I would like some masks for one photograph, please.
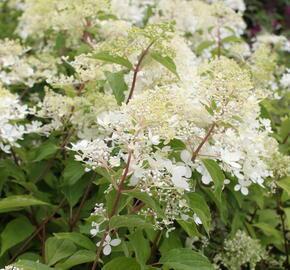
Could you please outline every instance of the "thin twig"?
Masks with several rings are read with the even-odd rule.
[[[146,264],[149,265],[152,259],[153,259],[158,247],[158,244],[160,240],[162,233],[162,231],[158,231],[158,232],[152,244],[151,249],[150,256],[147,261]]]
[[[118,185],[118,189],[116,197],[114,201],[112,209],[108,217],[109,220],[102,238],[100,242],[100,244],[97,250],[96,257],[93,264],[92,269],[92,270],[96,270],[96,267],[99,260],[101,256],[101,253],[106,236],[108,235],[110,231],[110,227],[109,224],[110,220],[115,214],[117,210],[118,204],[119,204],[126,178],[128,174],[131,160],[132,152],[130,151],[128,155],[128,157],[125,170],[124,171],[123,175],[122,175],[120,184]]]
[[[131,209],[128,214],[129,215],[133,214],[139,211],[145,204],[144,202],[140,202],[140,203]]]
[[[210,128],[208,132],[201,142],[198,146],[196,150],[194,152],[192,156],[192,161],[194,162],[199,152],[203,146],[210,137],[213,131],[216,126],[216,123],[213,123]]]
[[[135,89],[137,78],[138,72],[140,71],[141,67],[141,65],[145,57],[148,53],[150,49],[155,42],[156,41],[152,41],[148,46],[142,53],[138,62],[134,70],[133,80],[132,83],[130,91],[127,99],[126,104],[128,104],[130,100],[133,96],[134,91]]]
[[[81,211],[85,203],[90,192],[92,186],[97,174],[98,173],[94,172],[91,177],[89,181],[85,192],[79,206],[75,216],[70,222],[70,231],[72,231],[76,224],[80,216]]]
[[[11,152],[15,163],[18,167],[20,166],[19,161],[14,150],[11,148]]]

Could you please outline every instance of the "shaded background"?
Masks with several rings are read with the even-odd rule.
[[[260,32],[264,30],[271,33],[278,34],[283,34],[289,38],[290,36],[290,0],[245,0],[245,2],[247,9],[245,13],[244,18],[248,25],[248,31],[247,33],[250,38],[256,35]]]

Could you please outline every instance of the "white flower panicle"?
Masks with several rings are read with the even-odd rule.
[[[88,166],[88,170],[92,169],[96,169],[98,167],[106,167],[108,166],[109,156],[109,149],[103,140],[98,139],[94,139],[96,140],[90,141],[84,140],[80,141],[75,144],[72,144],[71,150],[75,151],[79,154],[75,155],[75,160],[86,162],[84,163]]]
[[[109,11],[109,2],[106,0],[89,0],[85,1],[79,0],[52,0],[48,2],[44,0],[25,0],[25,4],[24,11],[20,19],[17,32],[23,39],[25,39],[30,36],[39,37],[43,37],[46,30],[62,31],[66,31],[70,32],[71,38],[75,36],[80,37],[84,29],[91,24],[94,25],[99,11]]]
[[[48,76],[55,76],[57,72],[56,64],[58,61],[52,56],[44,53],[40,53],[37,58],[33,56],[25,55],[31,48],[26,48],[21,45],[19,41],[15,40],[3,39],[5,40],[0,40],[0,83],[6,85],[20,84],[24,84],[30,87],[36,82]]]
[[[29,114],[29,110],[27,106],[22,104],[17,96],[12,94],[7,90],[0,85],[0,108],[1,112],[0,119],[0,149],[5,152],[10,154],[11,146],[20,147],[18,141],[23,139],[23,136],[28,133],[34,132],[38,132],[41,125],[41,123],[37,121],[27,124],[20,124],[19,121],[24,119]]]

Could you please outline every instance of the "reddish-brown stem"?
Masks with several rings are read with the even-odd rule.
[[[149,265],[151,261],[154,257],[155,254],[157,250],[158,244],[160,240],[162,232],[163,231],[158,231],[158,232],[152,244],[151,249],[150,256],[147,261],[146,264]]]
[[[97,174],[98,173],[94,172],[91,177],[88,184],[86,189],[79,206],[77,211],[75,217],[70,220],[70,231],[72,231],[76,224],[80,216],[81,211],[85,203],[90,192],[92,186]]]
[[[24,90],[21,94],[19,98],[21,101],[24,97],[30,90],[29,88],[28,88]]]
[[[61,208],[64,203],[66,199],[64,198],[59,204],[50,216],[44,220],[34,232],[24,243],[15,253],[12,257],[7,263],[7,265],[11,264],[25,249],[30,242],[43,230],[44,225],[50,221],[54,216],[57,212],[59,208]]]
[[[144,202],[141,202],[138,204],[129,211],[128,215],[134,214],[135,213],[141,209],[145,204]]]
[[[118,189],[116,197],[114,201],[112,209],[108,216],[109,220],[102,238],[100,242],[100,244],[97,250],[96,257],[93,264],[92,269],[93,270],[95,270],[98,262],[101,256],[101,253],[106,236],[108,235],[110,231],[110,227],[109,224],[110,220],[115,214],[117,210],[118,204],[119,204],[126,178],[128,174],[131,160],[132,153],[133,152],[129,151],[128,157],[125,170],[124,171],[123,175],[122,175],[120,184],[118,185]]]
[[[201,142],[198,146],[197,148],[194,152],[192,156],[192,161],[194,162],[198,154],[203,146],[210,137],[213,131],[216,126],[216,123],[213,123],[210,128],[208,132]]]
[[[156,41],[152,41],[148,46],[142,53],[136,66],[134,70],[133,80],[132,83],[129,94],[127,99],[126,104],[128,104],[132,97],[135,89],[137,78],[138,73],[141,69],[141,65],[145,57],[148,53],[150,49],[154,43]]]
[[[14,161],[17,167],[18,166],[19,168],[20,164],[19,166],[19,161],[16,155],[16,154],[12,148],[11,147],[11,151]]]
[[[83,42],[89,46],[91,48],[93,48],[92,44],[90,43],[89,39],[92,40],[92,36],[91,35],[88,31],[84,31],[83,37],[82,38]]]
[[[90,43],[89,39],[92,40],[93,40],[93,38],[90,32],[86,30],[83,33],[82,39],[84,43],[88,45],[89,47],[93,48],[92,44]],[[91,22],[87,19],[86,20],[86,27],[90,28],[89,27],[91,26]]]

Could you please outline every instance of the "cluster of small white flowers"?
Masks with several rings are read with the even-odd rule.
[[[224,245],[224,249],[222,253],[216,255],[214,259],[215,263],[216,263],[217,269],[224,269],[219,267],[221,265],[226,267],[230,270],[239,270],[244,265],[248,263],[251,270],[255,270],[256,264],[262,260],[267,258],[266,252],[263,248],[259,242],[259,240],[253,239],[244,232],[242,231],[238,231],[235,236],[231,239],[225,240]]]
[[[62,129],[65,124],[70,123],[72,124],[75,131],[79,138],[83,138],[88,139],[92,138],[99,133],[98,123],[96,123],[96,118],[103,113],[115,108],[117,105],[114,96],[108,93],[90,92],[81,96],[75,94],[80,90],[73,85],[73,80],[68,80],[64,77],[64,81],[58,80],[58,84],[63,84],[70,89],[72,94],[76,95],[72,97],[51,91],[53,90],[46,89],[46,94],[43,100],[38,103],[36,113],[35,113],[38,117],[50,119],[50,123],[43,125],[39,132],[48,135],[53,131]],[[72,85],[66,85],[66,83],[72,83]]]
[[[254,49],[260,46],[262,45],[260,44],[269,44],[273,46],[275,46],[282,51],[290,52],[290,40],[286,37],[282,35],[266,34],[261,34],[263,35],[258,35],[254,44],[253,43],[253,47]]]
[[[25,6],[23,14],[20,18],[17,33],[24,39],[30,36],[39,37],[43,37],[46,30],[63,31],[69,31],[72,38],[73,37],[79,37],[84,29],[91,24],[94,25],[99,11],[109,11],[109,4],[107,0],[90,0],[86,1],[78,0],[52,0],[48,2],[45,0],[25,0]]]
[[[109,40],[118,37],[122,37],[126,36],[128,31],[132,25],[133,24],[128,21],[122,20],[102,20],[104,21],[99,21],[99,32],[101,36],[104,40]]]
[[[22,140],[24,135],[25,134],[33,132],[38,132],[40,127],[41,123],[37,121],[33,121],[32,123],[26,124],[27,125],[18,123],[19,120],[23,120],[29,112],[28,106],[21,104],[19,98],[15,95],[11,94],[8,90],[4,89],[0,84],[0,109],[1,113],[0,118],[0,149],[6,153],[10,153],[11,146],[17,147],[21,147],[17,142],[18,140]]]
[[[15,267],[11,265],[7,266],[4,267],[6,268],[1,268],[0,270],[23,270],[25,269]]]
[[[184,33],[190,33],[191,35],[190,39],[194,48],[197,44],[201,44],[202,42],[211,40],[215,43],[203,52],[203,57],[210,57],[210,51],[217,46],[219,42],[227,37],[234,35],[238,37],[242,35],[246,27],[246,25],[242,18],[242,14],[235,11],[231,6],[238,7],[227,2],[231,1],[215,1],[211,4],[196,0],[187,1],[185,0],[180,1],[172,0],[160,0],[156,7],[154,16],[149,20],[157,22],[163,19],[172,20],[176,21],[176,28]],[[239,10],[243,10],[242,5],[239,5]]]
[[[223,0],[221,1],[224,1],[224,2],[226,6],[235,10],[237,10],[241,12],[244,12],[246,8],[246,6],[243,0]],[[211,0],[208,2],[220,1],[220,0]]]
[[[27,56],[26,53],[31,49],[21,46],[20,41],[14,40],[5,39],[0,41],[0,83],[5,85],[18,84],[24,84],[30,87],[40,78],[45,78],[49,74],[52,76],[57,73],[56,66],[57,60],[56,62],[55,58],[47,54],[39,54],[37,58],[32,56]]]
[[[284,89],[285,88],[286,90],[290,89],[290,69],[286,69],[286,71],[283,75],[280,81],[280,82]]]
[[[95,205],[94,212],[91,213],[91,216],[93,216],[97,218],[98,220],[98,222],[94,221],[91,223],[92,229],[91,228],[90,233],[93,237],[96,236],[99,232],[103,232],[100,229],[101,224],[105,221],[108,220],[106,212],[106,210],[103,203],[100,203]]]
[[[141,0],[133,0],[135,1],[129,0],[125,0],[121,1],[117,0],[112,0],[111,3],[111,8],[114,14],[116,14],[118,18],[129,21],[134,24],[141,24],[143,19],[144,19],[146,10],[147,10],[148,5],[153,5],[155,1]]]
[[[91,141],[83,140],[78,142],[74,144],[72,143],[71,151],[77,151],[77,155],[74,156],[76,160],[84,162],[87,166],[87,170],[94,169],[98,167],[103,167],[107,168],[109,165],[108,166],[109,156],[109,149],[108,147],[103,140],[99,139],[96,139]]]
[[[37,110],[36,115],[39,117],[52,119],[50,123],[43,126],[41,131],[48,136],[52,130],[58,130],[63,127],[64,123],[68,122],[71,116],[74,109],[74,103],[75,105],[74,99],[63,95],[59,94],[47,89],[46,94],[43,101],[38,104],[39,110]]]

